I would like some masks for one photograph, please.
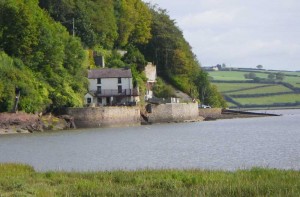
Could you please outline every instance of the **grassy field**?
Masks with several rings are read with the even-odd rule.
[[[250,73],[246,71],[212,71],[208,74],[214,79],[212,80],[223,81],[244,81],[249,80],[244,77],[244,75]],[[300,87],[300,72],[281,72],[285,74],[286,74],[283,81],[291,84],[297,87]],[[268,73],[277,73],[274,71],[270,72],[264,71],[257,71],[255,72],[254,72],[256,76],[262,78],[267,79],[268,77]]]
[[[284,80],[284,82],[285,82],[289,83],[295,87],[296,87],[300,88],[300,77],[294,77],[286,76]]]
[[[228,92],[241,90],[253,88],[259,87],[270,86],[270,84],[264,84],[248,83],[212,83],[217,86],[219,91],[222,92]]]
[[[244,75],[246,72],[229,71],[228,71],[211,71],[213,72],[209,72],[209,74],[212,78],[213,76],[213,80],[225,80],[223,81],[232,80],[244,80],[244,81],[248,80],[244,78]]]
[[[186,170],[164,170],[128,171],[98,172],[80,173],[74,172],[70,173],[58,172],[50,172],[40,173],[36,172],[30,166],[13,164],[0,164],[0,196],[60,196],[247,196],[251,197],[258,196],[300,196],[300,171],[267,169],[255,168],[248,170],[239,170],[234,172],[218,171]]]
[[[270,85],[268,86],[256,86],[256,87],[252,89],[242,90],[234,92],[228,93],[231,94],[251,94],[249,95],[258,94],[264,94],[281,93],[288,93],[288,92],[292,93],[293,91],[290,89],[282,85]]]
[[[293,107],[300,108],[300,72],[281,72],[285,75],[283,81],[277,80],[273,82],[265,82],[261,80],[262,82],[251,80],[253,79],[246,79],[244,75],[252,72],[261,79],[268,80],[268,75],[271,73],[277,73],[281,71],[266,71],[264,70],[260,71],[254,70],[244,71],[246,70],[238,71],[212,71],[208,72],[211,78],[212,76],[213,84],[217,86],[219,91],[224,95],[228,102],[228,106],[231,108],[240,108],[263,107],[264,104],[267,107],[284,107],[285,105],[288,107]]]
[[[252,104],[263,105],[267,105],[271,103],[291,103],[300,102],[300,94],[292,94],[288,96],[284,95],[279,95],[263,97],[249,98],[236,98],[235,100],[243,105]]]

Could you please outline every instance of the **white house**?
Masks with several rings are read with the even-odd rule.
[[[120,105],[131,105],[138,101],[138,89],[133,87],[132,78],[132,74],[130,69],[123,69],[103,68],[99,69],[88,70],[89,92],[85,96],[85,104],[92,106]]]
[[[156,83],[157,74],[156,70],[156,66],[149,62],[148,63],[145,67],[145,73],[147,80],[147,91],[145,96],[145,100],[151,99],[153,97],[153,93],[152,89],[155,82]]]

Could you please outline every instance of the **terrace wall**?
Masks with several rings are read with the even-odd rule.
[[[189,120],[198,120],[199,118],[198,105],[197,103],[166,103],[168,104],[153,105],[152,103],[151,108],[151,113],[147,114],[148,118],[148,122],[152,123],[173,122],[181,122]]]
[[[202,116],[204,118],[217,118],[221,117],[222,109],[220,108],[199,108],[199,116]]]
[[[140,125],[141,122],[140,117],[140,111],[139,107],[133,106],[134,107],[122,106],[116,107],[97,107],[75,108],[67,108],[67,114],[73,116],[76,127],[81,128],[88,128],[107,127],[130,126]]]

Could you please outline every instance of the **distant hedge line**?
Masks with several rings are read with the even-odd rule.
[[[243,105],[239,104],[235,106],[230,107],[233,108],[265,108],[280,107],[296,107],[300,106],[300,102],[296,102],[292,103],[275,103],[267,105],[250,104]],[[235,104],[238,102],[233,103]]]
[[[289,94],[294,94],[294,92],[279,92],[277,93],[270,93],[254,94],[244,94],[234,95],[230,95],[230,97],[235,98],[255,98],[259,97],[272,96],[282,95]]]

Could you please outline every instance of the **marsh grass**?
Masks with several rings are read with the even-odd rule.
[[[134,171],[91,172],[87,173],[69,172],[47,172],[43,173],[35,172],[33,168],[29,166],[20,164],[0,164],[0,196],[84,196],[252,196],[300,196],[300,172],[291,170],[282,170],[255,168],[248,170],[238,170],[234,172],[219,171],[185,170],[156,170]]]

